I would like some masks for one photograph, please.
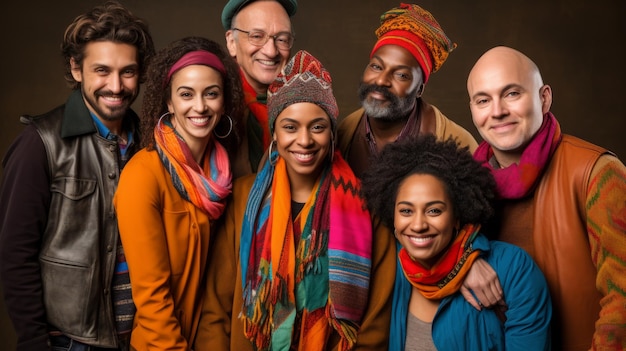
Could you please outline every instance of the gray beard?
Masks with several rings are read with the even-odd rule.
[[[386,95],[385,96],[388,100],[382,103],[377,100],[368,100],[366,94],[374,87],[363,84],[359,87],[359,98],[367,116],[389,122],[397,121],[405,119],[413,109],[416,104],[418,89],[402,98],[392,94],[387,90],[377,89]]]
[[[397,101],[385,106],[377,102],[370,102],[366,100],[362,101],[362,106],[364,109],[366,114],[370,117],[386,121],[396,121],[405,119],[408,114],[412,111],[416,101],[414,97],[409,100],[409,96],[408,98],[398,99]]]

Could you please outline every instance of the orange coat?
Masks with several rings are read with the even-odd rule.
[[[194,340],[201,312],[203,291],[202,283],[206,272],[210,233],[210,222],[207,214],[181,197],[174,187],[169,174],[163,166],[156,151],[148,151],[144,149],[135,155],[123,169],[114,201],[121,238],[129,268],[133,299],[137,309],[131,336],[131,347],[138,350],[190,350]]]

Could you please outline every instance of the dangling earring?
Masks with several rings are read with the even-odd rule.
[[[275,166],[278,160],[279,156],[278,152],[276,152],[276,157],[272,158],[273,146],[276,142],[276,140],[272,140],[272,141],[269,146],[268,151],[268,158],[272,166]]]
[[[172,115],[172,113],[168,111],[161,116],[160,117],[157,123],[157,128],[162,132],[167,132],[163,130],[162,127],[161,128],[163,118],[169,115]]]
[[[223,139],[229,136],[233,129],[233,121],[231,117],[229,115],[225,114],[222,116],[226,116],[228,119],[230,124],[228,132],[224,135],[219,135],[217,134],[215,128],[213,132],[216,137],[222,139]]]

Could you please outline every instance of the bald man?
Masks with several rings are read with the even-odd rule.
[[[491,170],[496,180],[501,202],[496,220],[485,229],[492,238],[516,244],[524,249],[533,257],[547,278],[554,304],[553,327],[553,350],[626,350],[626,244],[626,168],[614,154],[598,146],[569,135],[562,134],[558,121],[550,111],[552,100],[552,88],[544,83],[539,70],[532,60],[519,51],[506,47],[494,47],[481,56],[470,72],[467,83],[473,121],[483,140],[474,154],[475,158]]]

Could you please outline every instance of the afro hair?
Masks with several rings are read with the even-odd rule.
[[[393,229],[395,204],[398,188],[402,181],[413,174],[427,174],[435,177],[445,184],[447,193],[451,200],[455,216],[462,226],[469,223],[484,224],[494,213],[492,205],[495,198],[495,182],[489,170],[474,160],[467,147],[461,149],[453,139],[438,142],[433,134],[413,139],[391,143],[385,147],[362,177],[362,191],[370,211],[378,216],[388,226]]]

